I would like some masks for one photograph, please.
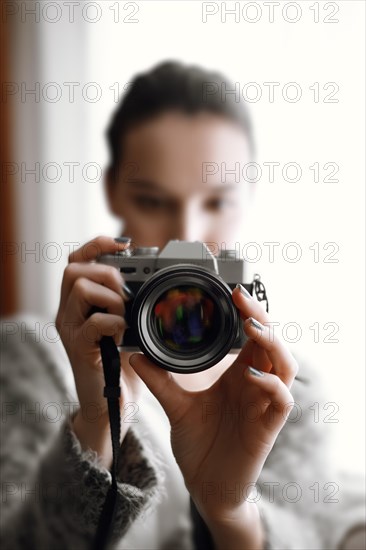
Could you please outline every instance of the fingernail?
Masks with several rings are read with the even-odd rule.
[[[131,238],[130,237],[122,236],[120,237],[114,238],[114,241],[119,244],[126,244],[131,242]]]
[[[239,283],[236,286],[240,291],[246,298],[252,298],[252,297],[248,291],[246,290],[244,286]]]
[[[130,288],[128,287],[126,283],[125,282],[122,286],[123,291],[125,292],[127,297],[130,299],[134,298],[134,294]]]
[[[255,318],[250,317],[250,322],[251,326],[252,326],[262,331],[266,328],[261,324],[261,323],[254,319]]]
[[[264,373],[263,372],[256,369],[250,366],[249,365],[248,369],[250,373],[254,376],[259,377],[263,377],[264,375]]]

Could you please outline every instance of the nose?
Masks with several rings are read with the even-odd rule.
[[[192,242],[197,240],[202,242],[203,238],[203,220],[196,208],[192,205],[180,209],[176,214],[173,227],[172,228],[172,239]]]

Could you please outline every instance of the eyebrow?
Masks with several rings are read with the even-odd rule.
[[[166,193],[167,191],[161,186],[157,183],[153,181],[141,179],[130,179],[126,182],[132,187],[136,188],[143,190],[150,190],[162,192]],[[234,184],[222,184],[207,188],[208,191],[216,192],[220,192],[222,193],[236,189],[238,186]]]

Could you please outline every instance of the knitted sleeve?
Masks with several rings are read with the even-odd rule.
[[[20,334],[7,326],[2,332],[1,371],[2,414],[1,431],[2,438],[1,453],[2,474],[1,485],[1,535],[3,548],[15,550],[22,548],[32,549],[41,548],[84,550],[91,547],[104,500],[111,482],[111,473],[99,464],[97,454],[91,450],[83,451],[77,438],[71,429],[70,416],[66,414],[65,405],[70,404],[59,368],[54,362],[51,354],[38,342],[23,340]],[[133,521],[151,508],[159,499],[161,475],[150,450],[140,441],[135,430],[130,427],[122,443],[119,460],[117,510],[115,519],[113,536],[115,543],[121,540]]]

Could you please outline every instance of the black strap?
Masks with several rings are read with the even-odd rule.
[[[100,342],[100,346],[105,382],[104,395],[107,399],[111,434],[113,457],[113,461],[111,470],[112,482],[107,494],[100,517],[94,542],[94,550],[103,550],[107,547],[112,531],[116,509],[117,493],[117,472],[118,458],[120,446],[121,428],[119,398],[121,394],[120,381],[120,356],[116,345],[112,337],[107,336],[103,336]],[[93,308],[91,313],[100,312],[106,312],[98,308]]]

